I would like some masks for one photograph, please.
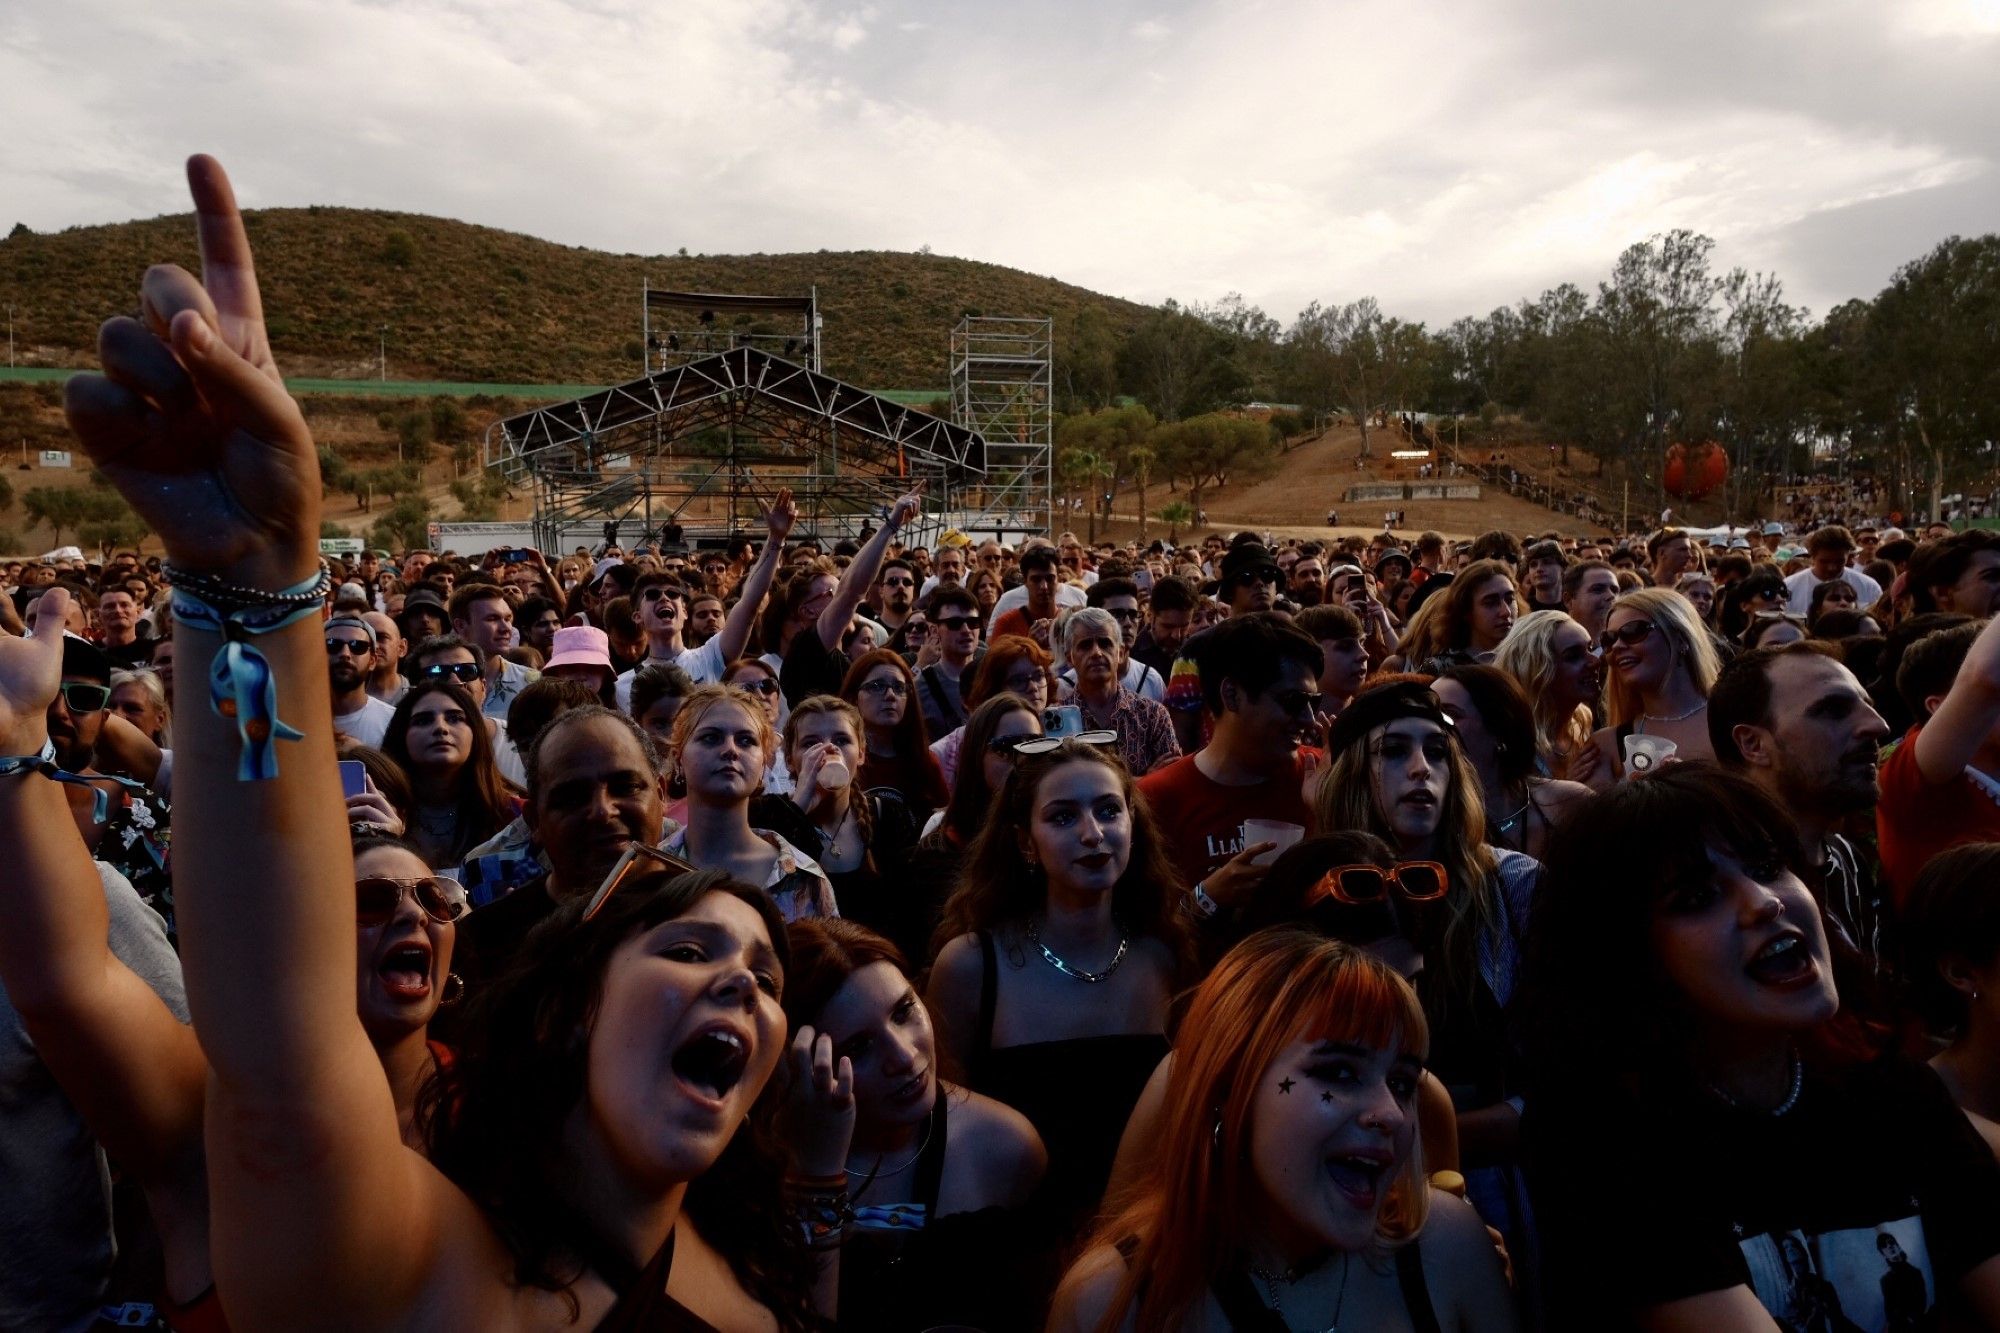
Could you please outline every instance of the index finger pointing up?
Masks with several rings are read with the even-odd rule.
[[[253,335],[261,345],[263,317],[251,250],[230,181],[220,163],[210,155],[199,154],[188,159],[187,176],[196,211],[203,284],[215,304],[225,338],[235,347],[246,350]]]

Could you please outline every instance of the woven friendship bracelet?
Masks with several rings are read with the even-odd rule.
[[[135,790],[144,790],[145,784],[134,780],[105,774],[81,775],[65,771],[54,762],[55,752],[53,741],[45,743],[41,753],[36,755],[0,757],[0,778],[31,773],[41,775],[55,781],[90,787],[93,795],[93,820],[101,825],[107,817],[109,792],[94,784],[110,782]]]
[[[225,641],[209,668],[211,704],[217,715],[235,722],[242,745],[237,774],[238,781],[263,781],[277,776],[275,740],[301,740],[304,734],[277,717],[277,687],[269,662],[250,640],[318,614],[331,577],[323,567],[311,580],[273,594],[176,571],[172,607],[175,618],[194,627],[222,635]],[[240,599],[228,594],[248,594],[258,600],[224,609],[210,604],[197,591],[195,584],[222,589],[224,599],[235,604]]]
[[[332,584],[330,571],[323,565],[317,577],[292,589],[274,593],[228,582],[210,575],[184,569],[170,562],[162,564],[162,576],[170,586],[184,589],[212,606],[234,610],[251,607],[301,606],[319,604]]]

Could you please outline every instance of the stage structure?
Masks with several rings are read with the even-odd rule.
[[[740,347],[755,347],[816,372],[821,371],[821,319],[817,310],[816,287],[804,297],[713,294],[657,290],[646,286],[642,292],[642,324],[649,371],[685,364]]]
[[[683,341],[680,358],[634,381],[497,421],[486,432],[483,462],[512,482],[532,482],[536,492],[535,533],[544,550],[596,544],[613,530],[624,546],[663,532],[689,546],[760,529],[759,504],[782,486],[792,487],[802,512],[798,532],[825,540],[862,536],[919,477],[927,482],[924,517],[906,539],[930,544],[984,486],[988,447],[979,432],[864,391],[751,342],[696,357]],[[770,298],[701,296],[703,310]]]
[[[1018,535],[1052,533],[1053,394],[1051,318],[965,316],[952,331],[950,364],[953,422],[986,441],[984,483],[966,494],[959,526],[969,533],[993,532],[1017,539]]]

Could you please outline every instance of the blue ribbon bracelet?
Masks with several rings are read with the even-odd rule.
[[[36,773],[55,781],[91,787],[93,798],[93,820],[101,825],[108,816],[108,792],[92,784],[110,782],[135,790],[145,790],[145,784],[132,779],[106,774],[81,775],[65,771],[55,763],[53,742],[48,742],[38,755],[0,757],[0,778],[25,773]]]
[[[303,733],[277,718],[277,686],[269,662],[251,640],[322,613],[321,599],[329,577],[323,568],[311,579],[272,595],[272,601],[223,611],[178,584],[174,589],[171,608],[177,621],[223,636],[224,642],[209,667],[211,706],[217,715],[235,722],[242,744],[237,773],[238,781],[266,781],[277,776],[276,740],[303,740]]]

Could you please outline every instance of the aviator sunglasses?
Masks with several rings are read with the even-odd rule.
[[[411,894],[422,911],[433,920],[443,924],[453,922],[467,911],[463,887],[454,882],[435,877],[401,880],[384,877],[368,877],[356,881],[356,904],[357,924],[364,926],[380,925],[393,917],[406,893]]]

